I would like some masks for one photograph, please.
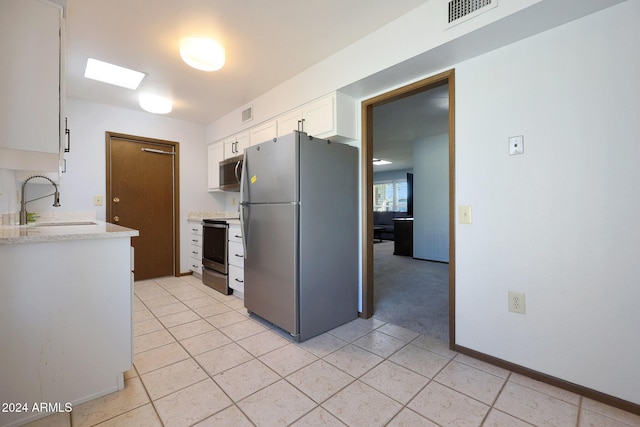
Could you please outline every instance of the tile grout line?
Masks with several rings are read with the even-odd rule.
[[[319,360],[324,360],[324,361],[346,373],[354,379],[339,390],[336,391],[330,396],[319,403],[311,399],[315,403],[315,407],[298,419],[302,418],[319,407],[320,407],[326,410],[323,405],[325,403],[334,396],[357,381],[362,381],[362,377],[386,361],[397,365],[398,364],[388,359],[399,351],[411,344],[423,350],[442,356],[444,355],[430,349],[412,343],[415,341],[421,336],[419,335],[408,342],[401,339],[401,341],[404,341],[404,345],[386,357],[382,357],[382,360],[357,377],[353,377],[352,374],[346,372],[325,360],[328,355],[332,354],[348,345],[352,345],[362,350],[375,355],[380,357],[380,355],[369,350],[355,343],[360,337],[354,339],[346,340],[344,345],[320,357],[315,354],[310,352],[312,354]],[[442,372],[448,366],[450,366],[451,362],[455,360],[457,353],[452,356],[453,357],[445,356],[449,359],[446,364],[435,373],[431,379],[417,392],[413,396],[405,405],[399,402],[392,397],[375,388],[373,389],[396,402],[400,403],[402,406],[400,410],[392,416],[389,422],[395,418],[405,408],[413,412],[408,406],[428,385],[435,381],[436,383],[441,384],[435,380],[436,376]],[[488,406],[489,409],[483,418],[482,423],[484,423],[492,409],[503,413],[494,406],[504,391],[505,388],[511,379],[513,373],[509,372],[507,376],[504,380],[500,389],[493,400],[491,404],[488,405],[483,402],[479,402]],[[161,324],[163,329],[167,331],[180,345],[185,350],[189,356],[207,375],[210,378],[215,382],[210,374],[195,360],[195,356],[191,355],[177,338],[159,319],[147,306],[145,302],[138,297],[144,305],[146,309],[150,311],[156,320]],[[244,349],[235,339],[225,334],[198,313],[192,308],[186,304],[184,302],[181,298],[171,293],[171,291],[156,282],[156,284],[166,291],[183,304],[188,307],[188,310],[195,313],[200,319],[211,325],[214,329],[219,331],[232,340],[232,342],[238,345]],[[364,326],[368,331],[363,337],[375,331],[377,331],[393,338],[400,339],[393,335],[377,330],[386,324],[386,322],[381,325],[373,327],[374,326]],[[191,288],[202,292],[207,296],[209,296],[220,303],[226,305],[226,301],[222,301],[218,300],[213,296],[205,292],[189,282],[182,281]],[[577,421],[577,425],[580,424],[583,400],[583,396],[579,395],[578,394],[579,400],[577,407],[578,411]],[[283,376],[278,372],[274,371],[280,379],[285,381],[303,394],[308,397],[304,392],[291,383]],[[560,399],[545,392],[536,390],[526,386],[521,386],[527,389],[534,391],[546,396],[563,401],[563,399]],[[451,388],[441,383],[442,387],[447,387],[455,392],[474,400],[478,400],[467,394]],[[479,370],[488,374],[496,376],[492,373],[488,372],[481,368],[468,365],[463,362],[459,362],[473,369]],[[273,371],[273,369],[260,360],[259,357],[251,353],[252,359],[256,359],[264,365],[271,371]],[[239,311],[239,308],[234,308],[227,305],[231,310],[240,313],[248,319],[252,318]],[[238,409],[237,403],[222,389],[222,390]],[[309,365],[305,365],[295,371],[288,373],[287,376],[299,371]],[[424,376],[409,368],[403,367],[421,376]],[[341,337],[336,335],[329,334],[338,339],[345,340]],[[515,418],[520,419],[514,415],[508,413],[504,413]],[[278,349],[273,349],[264,354],[268,354]],[[264,387],[259,390],[248,396],[250,396],[264,389]],[[250,420],[250,418],[242,411],[240,412]],[[207,332],[202,332],[193,336],[201,335]],[[267,328],[267,330],[274,330],[271,328]],[[266,327],[263,323],[259,322],[262,325]],[[189,322],[185,322],[184,324],[191,323]],[[288,346],[293,342],[289,342]],[[180,326],[181,324],[173,326]],[[197,296],[192,299],[198,298]],[[141,378],[139,372],[138,374]],[[304,349],[302,350],[309,351]],[[250,336],[256,335],[254,334]]]
[[[157,399],[163,398],[177,392],[185,389],[199,383],[210,379],[222,392],[232,402],[231,405],[225,407],[205,418],[201,420],[196,421],[196,424],[206,420],[212,417],[221,412],[226,410],[234,405],[252,424],[254,424],[248,416],[242,410],[237,404],[234,399],[230,396],[228,394],[215,380],[211,374],[198,362],[194,355],[193,355],[185,348],[181,342],[159,319],[152,311],[152,313],[154,316],[163,327],[175,340],[183,349],[189,356],[189,359],[193,360],[193,361],[207,376],[207,378],[192,384],[188,385],[177,390],[175,390],[165,396],[162,396]],[[228,336],[221,331],[216,327],[212,325],[204,318],[200,314],[196,312],[190,307],[188,307],[190,311],[194,312],[202,320],[203,320],[212,326],[214,330],[218,331],[231,340],[235,343],[236,341],[232,338]],[[160,416],[154,404],[154,408],[164,427],[164,422]],[[139,374],[141,382],[144,387],[144,383],[142,380],[141,374]],[[204,334],[204,333],[198,334],[188,338],[190,338]],[[165,368],[161,367],[149,372],[152,372],[159,369]],[[184,302],[177,297],[176,298],[182,303]],[[225,303],[216,299],[220,303],[224,304]],[[237,311],[231,307],[232,311]],[[151,400],[152,404],[155,401]],[[181,362],[174,362],[173,364]],[[168,289],[167,292],[171,293]],[[193,286],[190,283],[189,286]],[[171,294],[171,295],[175,297],[175,295]],[[180,326],[179,324],[174,326]],[[159,283],[157,284],[162,287]],[[152,398],[149,396],[150,400]],[[185,323],[191,323],[187,322]],[[137,367],[136,370],[137,373]],[[186,360],[188,359],[183,359]],[[146,386],[145,389],[146,391]]]

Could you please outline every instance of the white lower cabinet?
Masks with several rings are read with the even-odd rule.
[[[244,252],[241,237],[241,230],[239,224],[230,224],[229,231],[228,251],[229,273],[228,279],[230,288],[234,289],[234,294],[242,298],[244,293]]]
[[[189,243],[190,265],[190,269],[197,277],[202,277],[202,226],[200,221],[189,221]]]

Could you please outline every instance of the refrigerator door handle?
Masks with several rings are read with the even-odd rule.
[[[239,216],[241,229],[241,238],[243,250],[244,259],[248,258],[247,257],[247,246],[246,244],[247,234],[245,216],[245,209],[249,209],[244,200],[244,189],[246,178],[246,162],[242,168],[241,172],[240,183],[240,201],[239,206],[240,212]]]

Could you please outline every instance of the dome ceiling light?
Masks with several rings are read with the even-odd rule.
[[[225,62],[225,51],[217,42],[211,39],[203,38],[186,38],[181,40],[180,45],[180,54],[185,63],[194,68],[204,71],[215,71],[221,69]]]
[[[172,111],[172,102],[170,99],[157,95],[146,93],[141,93],[139,96],[139,104],[141,108],[148,112],[156,114],[166,114]]]

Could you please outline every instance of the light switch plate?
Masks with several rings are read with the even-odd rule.
[[[459,223],[462,224],[472,224],[472,207],[469,205],[462,205],[460,206],[459,207]]]
[[[103,204],[103,196],[99,195],[95,195],[93,200],[94,206],[102,206]]]
[[[520,135],[519,136],[515,136],[509,137],[509,153],[510,155],[514,155],[523,154],[524,152],[524,144],[523,137],[524,136]]]

